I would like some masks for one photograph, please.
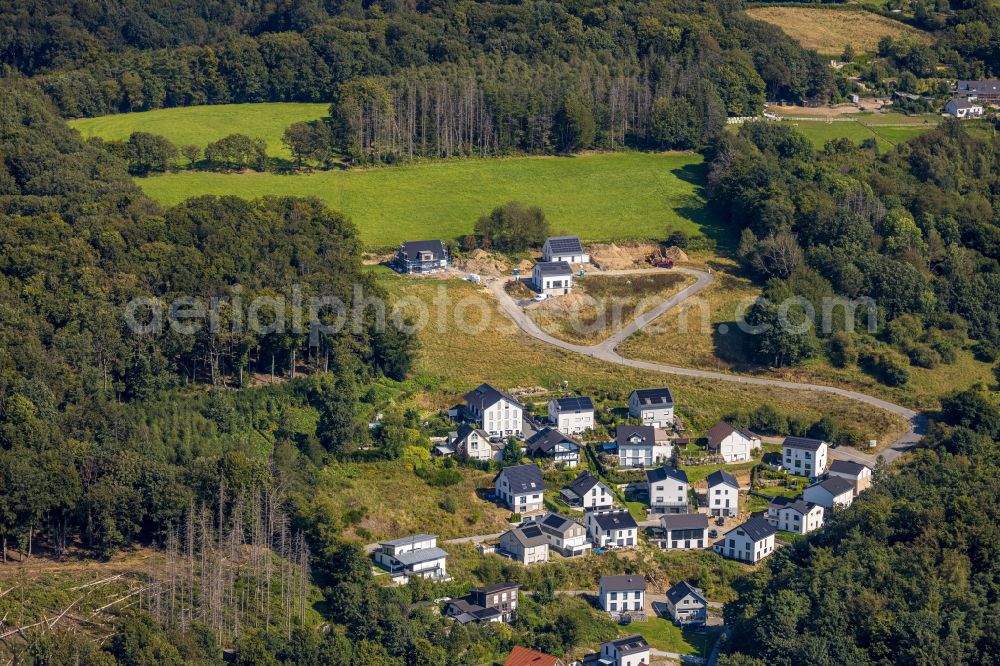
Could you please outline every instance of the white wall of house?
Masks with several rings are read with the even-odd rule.
[[[674,620],[680,624],[703,623],[707,620],[707,610],[704,603],[690,594],[688,594],[677,600],[676,604],[671,602],[669,597],[666,602],[667,608]]]
[[[655,427],[666,427],[672,425],[674,418],[674,407],[658,406],[657,407],[640,405],[637,397],[634,393],[629,400],[629,414],[631,418],[636,418],[641,419],[644,425],[652,425]]]
[[[669,511],[684,508],[684,513],[689,505],[688,497],[689,484],[673,478],[667,478],[650,484],[649,495],[650,507],[657,511]]]
[[[786,471],[794,475],[803,476],[814,478],[820,476],[826,469],[828,452],[826,444],[824,443],[815,451],[788,446],[783,446],[783,454],[782,465]]]
[[[651,467],[668,462],[672,454],[672,445],[668,443],[661,444],[619,445],[619,466],[625,468]]]
[[[483,461],[487,461],[497,459],[502,456],[502,452],[492,447],[488,437],[484,437],[479,433],[475,431],[469,433],[464,442],[459,445],[458,453],[462,457]]]
[[[593,487],[581,498],[582,502],[583,509],[606,507],[611,507],[614,503],[614,497],[609,488],[600,482]]]
[[[803,492],[803,500],[816,504],[828,509],[832,509],[836,506],[847,507],[852,503],[854,498],[854,494],[852,490],[848,490],[837,496],[832,495],[827,489],[819,485],[814,485],[806,488]]]
[[[535,287],[539,292],[551,295],[559,295],[568,294],[572,287],[573,278],[572,273],[559,275],[544,274],[537,269],[533,269],[532,280]]]
[[[549,419],[555,426],[558,431],[566,435],[579,434],[594,428],[594,410],[568,410],[560,411],[555,400],[548,402],[548,413]]]
[[[609,591],[600,588],[599,593],[599,604],[602,609],[608,613],[635,612],[643,612],[645,601],[645,592],[641,590]]]
[[[741,433],[734,431],[722,439],[718,444],[718,450],[723,459],[727,463],[732,463],[750,460],[753,450],[760,447],[761,443],[760,439],[751,439],[746,437]]]
[[[725,557],[751,563],[757,563],[774,552],[774,534],[754,542],[741,528],[736,528],[725,535],[724,540],[714,546],[714,550]]]
[[[595,517],[595,513],[591,512],[586,515],[586,529],[591,542],[595,547],[602,548],[616,547],[625,548],[635,548],[638,542],[638,528],[614,528],[606,530],[600,526]]]
[[[709,487],[707,497],[710,515],[717,516],[735,516],[739,511],[739,490],[727,484],[717,484],[719,485]]]
[[[591,547],[584,527],[578,524],[575,524],[564,532],[548,531],[543,528],[543,533],[545,533],[550,547],[555,549],[563,555],[570,557],[583,554],[589,551]]]
[[[872,470],[864,466],[858,475],[838,472],[831,470],[828,475],[832,477],[838,476],[852,482],[855,486],[854,493],[856,497],[861,492],[870,487],[872,480]]]
[[[699,530],[680,530],[678,529],[667,531],[665,535],[665,539],[661,542],[663,550],[696,550],[705,548],[707,543],[707,528]]]
[[[514,536],[513,532],[509,531],[501,536],[499,543],[500,549],[511,555],[518,561],[524,564],[528,564],[539,563],[548,561],[548,544],[546,543],[535,546],[525,546]]]
[[[607,659],[613,662],[614,666],[638,666],[650,663],[650,650],[641,651],[626,656],[619,654],[617,650],[612,643],[609,642],[602,645],[601,651],[601,655]]]
[[[776,526],[778,530],[790,532],[798,534],[806,534],[823,526],[824,520],[824,511],[822,506],[814,505],[807,512],[804,516],[794,509],[786,508],[782,508],[777,511],[777,515]]]
[[[513,511],[519,513],[524,513],[538,511],[543,508],[543,495],[544,489],[542,488],[528,492],[513,492],[510,487],[507,477],[502,474],[496,480],[495,490],[498,497]]]
[[[485,409],[481,415],[476,415],[484,430],[492,436],[520,435],[522,429],[523,413],[520,405],[504,398]]]

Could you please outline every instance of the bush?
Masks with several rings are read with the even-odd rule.
[[[689,243],[689,238],[688,234],[680,230],[677,230],[670,232],[666,239],[666,244],[669,246],[676,246],[682,248],[686,248]]]
[[[844,368],[857,362],[858,356],[858,352],[854,345],[852,335],[844,331],[840,331],[832,335],[828,343],[828,356],[832,364],[840,368]]]
[[[479,218],[475,225],[475,233],[480,246],[503,252],[522,252],[532,246],[540,246],[550,234],[549,224],[542,210],[537,207],[527,207],[518,201],[512,201],[496,208],[489,214]]]
[[[439,504],[439,507],[446,512],[450,514],[455,514],[458,508],[457,502],[454,496],[449,494],[443,498]]]
[[[906,351],[911,364],[915,366],[929,369],[937,367],[941,360],[940,355],[933,349],[923,344],[912,344]]]
[[[889,386],[901,386],[907,383],[909,379],[909,374],[906,363],[899,354],[890,350],[874,348],[866,350],[858,357],[863,368],[883,383]]]

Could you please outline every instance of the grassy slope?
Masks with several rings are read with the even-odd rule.
[[[698,232],[703,202],[697,191],[703,175],[700,156],[685,154],[611,153],[566,157],[493,159],[449,161],[358,171],[327,171],[293,175],[262,173],[230,174],[181,171],[138,181],[147,194],[168,205],[199,194],[232,194],[251,199],[269,194],[320,197],[334,208],[348,214],[359,227],[362,239],[370,246],[387,247],[407,239],[436,238],[451,239],[470,232],[476,219],[496,206],[513,199],[542,207],[556,232],[574,233],[588,240],[661,237],[668,225],[690,232]]]
[[[326,115],[330,105],[321,103],[263,103],[254,104],[210,105],[156,110],[73,120],[69,121],[70,126],[76,128],[86,138],[97,136],[111,140],[127,139],[133,131],[143,131],[165,136],[178,146],[191,143],[203,148],[209,143],[229,134],[238,132],[262,139],[267,143],[269,156],[291,158],[290,152],[280,142],[284,129],[295,122],[313,120]]]
[[[836,9],[805,7],[757,7],[746,11],[749,16],[776,25],[806,48],[815,50],[821,54],[836,56],[842,53],[846,45],[850,44],[858,52],[874,52],[881,38],[887,36],[898,38],[906,36],[923,41],[929,41],[929,35],[907,25],[867,11],[852,9]]]

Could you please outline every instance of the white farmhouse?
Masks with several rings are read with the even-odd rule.
[[[665,387],[658,388],[636,389],[629,395],[629,417],[641,420],[643,424],[661,428],[669,427],[673,424],[674,416],[674,401],[669,388]]]
[[[600,548],[634,548],[638,542],[638,525],[627,509],[595,509],[585,513],[585,524],[589,538],[594,546]]]
[[[614,505],[614,495],[610,489],[589,471],[584,471],[567,487],[560,494],[573,506],[577,506],[584,509],[609,508]]]
[[[803,499],[831,510],[836,506],[847,507],[852,503],[854,498],[854,484],[841,477],[833,476],[807,487],[803,492]]]
[[[824,522],[824,510],[821,506],[799,499],[794,501],[788,498],[778,497],[769,504],[766,517],[778,530],[800,534],[806,534],[823,526]]]
[[[862,492],[870,486],[872,481],[872,472],[871,468],[859,463],[848,461],[836,460],[831,463],[828,475],[831,477],[837,476],[846,479],[854,484],[854,495],[856,496]]]
[[[573,557],[583,555],[591,551],[591,546],[586,533],[586,528],[577,521],[553,512],[549,512],[536,523],[546,537],[550,550],[555,550],[565,557]]]
[[[598,606],[608,614],[616,615],[623,613],[642,613],[645,606],[646,581],[641,575],[607,575],[601,577],[599,581]]]
[[[707,432],[708,450],[712,453],[721,456],[726,463],[742,462],[750,460],[754,450],[761,447],[761,439],[752,432],[735,428],[725,421],[720,421]]]
[[[648,487],[650,508],[654,512],[677,513],[687,513],[689,509],[689,503],[688,498],[690,486],[686,472],[668,465],[646,471]]]
[[[707,478],[708,488],[707,494],[708,508],[711,515],[731,517],[737,515],[739,511],[739,484],[735,477],[722,470],[711,473]]]
[[[724,557],[754,564],[774,553],[774,545],[776,528],[763,517],[753,517],[741,525],[724,534],[723,538],[713,546],[713,550]]]
[[[535,264],[532,270],[532,280],[536,290],[540,293],[546,294],[551,296],[562,295],[570,293],[572,287],[573,275],[572,267],[567,262],[557,261],[555,262],[540,262]]]
[[[496,493],[499,499],[505,503],[512,511],[522,514],[535,512],[543,509],[543,495],[545,487],[540,468],[532,463],[503,468],[494,480]]]
[[[590,397],[564,397],[550,400],[548,404],[548,416],[550,421],[556,428],[560,432],[567,435],[583,433],[594,428],[594,406]]]
[[[826,468],[828,452],[828,444],[821,440],[791,436],[787,436],[783,442],[783,449],[782,466],[790,474],[812,478],[816,478],[822,475]]]
[[[618,449],[619,465],[623,468],[637,468],[650,467],[665,462],[670,459],[672,452],[672,444],[665,432],[651,425],[619,425],[616,430],[616,444]]]
[[[501,437],[521,434],[522,429],[523,409],[522,405],[508,395],[487,384],[483,384],[464,396],[466,401],[466,411],[470,419],[475,422],[492,437]]]
[[[436,545],[437,535],[419,534],[398,539],[381,542],[372,556],[375,563],[389,572],[394,582],[404,582],[412,577],[418,577],[441,580],[447,579],[446,564],[447,553]]]
[[[589,263],[589,256],[584,252],[579,237],[575,236],[561,236],[557,237],[551,237],[546,240],[543,246],[543,261],[548,262],[565,262],[571,264],[578,264]]]

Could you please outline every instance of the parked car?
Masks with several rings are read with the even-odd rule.
[[[709,538],[717,538],[718,536],[718,531],[714,529],[711,529],[708,534]]]
[[[716,519],[715,524],[718,526],[723,526],[725,523],[725,518],[721,516]]]
[[[548,294],[543,293],[539,293],[534,296],[532,300],[538,302],[546,300],[549,296]]]

